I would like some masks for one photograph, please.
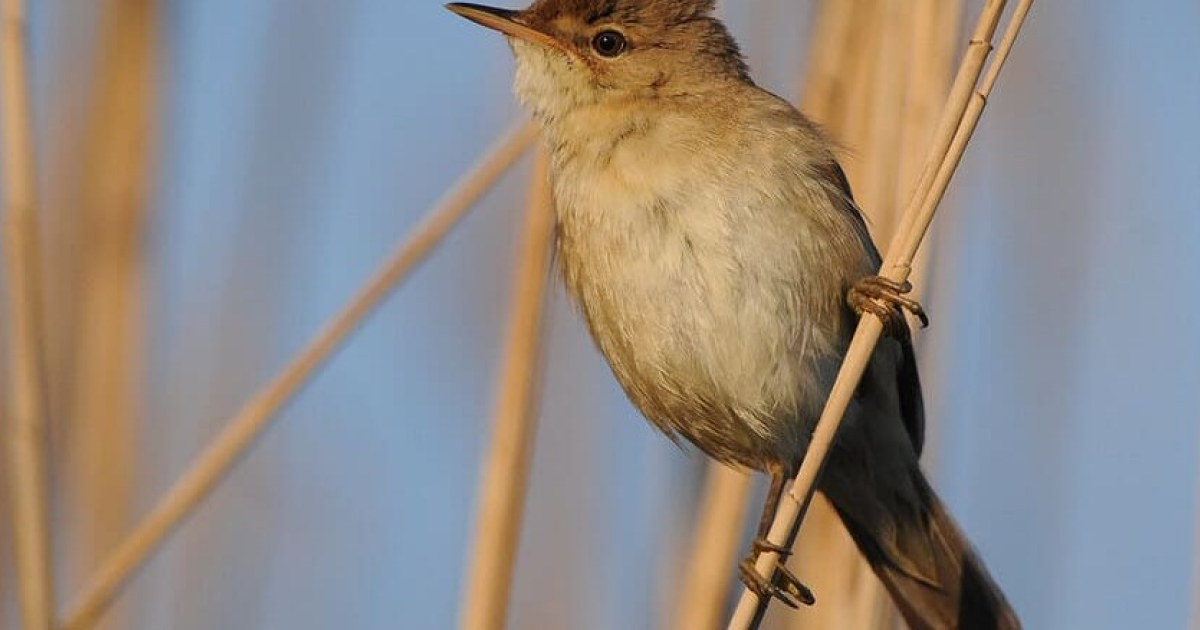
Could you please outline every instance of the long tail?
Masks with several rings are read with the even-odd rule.
[[[1015,630],[1021,627],[1019,620],[970,543],[948,513],[914,462],[901,484],[885,483],[887,487],[864,491],[871,486],[840,482],[835,477],[824,489],[859,548],[885,586],[912,630]]]

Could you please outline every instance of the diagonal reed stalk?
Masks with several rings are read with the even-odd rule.
[[[506,346],[500,369],[490,448],[482,473],[482,480],[465,595],[462,599],[461,626],[465,630],[490,630],[504,627],[508,609],[537,424],[537,392],[540,376],[541,339],[549,274],[554,219],[549,176],[549,159],[544,150],[539,150],[534,165],[514,291],[514,300],[509,318]]]
[[[267,385],[226,422],[226,426],[146,517],[106,560],[64,616],[64,630],[85,630],[95,623],[129,579],[170,534],[216,486],[249,449],[284,405],[293,398],[391,292],[444,238],[483,194],[500,178],[533,143],[538,130],[530,123],[519,123],[512,128],[449,192],[340,313]]]
[[[0,170],[3,192],[3,239],[9,351],[8,368],[9,387],[5,393],[5,411],[9,417],[9,452],[13,526],[21,619],[26,630],[50,630],[53,624],[54,600],[47,506],[48,502],[45,355],[41,298],[40,245],[35,169],[26,56],[26,14],[23,0],[3,0],[0,6],[0,104]]]
[[[881,274],[893,280],[904,281],[909,276],[913,259],[977,126],[990,94],[1034,0],[1021,0],[1009,23],[994,61],[980,82],[1006,2],[1002,0],[990,0],[985,6],[962,64],[922,176],[881,269]],[[843,416],[883,330],[883,321],[869,315],[862,318],[813,436],[811,444],[790,491],[786,493],[768,537],[772,543],[790,546],[794,543],[795,530],[810,502],[819,476]],[[758,627],[770,601],[761,601],[751,590],[745,589],[729,626],[733,629]],[[761,575],[770,576],[778,562],[778,553],[763,553],[755,566]]]

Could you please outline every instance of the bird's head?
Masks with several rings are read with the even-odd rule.
[[[446,8],[468,19],[505,34],[511,43],[517,62],[516,95],[542,121],[552,120],[579,106],[642,99],[653,99],[700,93],[734,82],[749,82],[747,69],[737,44],[722,23],[713,14],[715,0],[539,0],[525,10],[509,10],[462,3],[449,4]]]

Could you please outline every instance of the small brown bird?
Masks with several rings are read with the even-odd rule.
[[[885,318],[890,333],[877,348],[841,430],[820,486],[913,629],[1018,628],[1019,622],[966,539],[946,511],[917,465],[925,427],[922,397],[904,308],[924,317],[918,304],[903,296],[911,289],[872,275],[882,263],[827,139],[789,103],[755,86],[734,38],[714,15],[714,0],[539,0],[523,12],[457,3],[450,10],[507,36],[516,57],[515,93],[542,125],[550,153],[560,261],[567,286],[618,381],[641,412],[668,436],[686,439],[719,461],[767,472],[773,481],[752,554],[742,565],[742,578],[761,596],[775,596],[792,605],[813,602],[810,592],[785,570],[766,581],[753,570],[753,557],[770,546],[764,540],[786,480],[797,470],[860,313],[868,310]]]

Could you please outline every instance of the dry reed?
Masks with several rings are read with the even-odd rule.
[[[327,362],[333,354],[404,278],[436,247],[483,194],[532,144],[537,132],[532,123],[520,123],[515,126],[456,184],[351,301],[274,379],[227,421],[225,427],[146,517],[106,560],[65,615],[63,627],[67,630],[82,630],[93,625],[132,575],[160,545],[168,534],[201,502],[240,459],[279,411]]]
[[[514,300],[509,319],[506,346],[500,369],[490,448],[484,465],[465,595],[462,600],[461,627],[467,630],[489,630],[503,627],[507,616],[537,423],[537,390],[540,373],[541,340],[548,280],[554,218],[549,176],[549,160],[544,150],[538,150],[534,166],[513,294]]]
[[[59,333],[69,336],[75,356],[71,378],[59,385],[74,388],[65,416],[69,421],[61,434],[64,447],[60,461],[66,470],[63,497],[71,518],[63,521],[63,559],[68,572],[67,584],[83,580],[127,530],[132,513],[135,433],[143,373],[142,367],[145,209],[153,142],[156,8],[156,0],[110,0],[104,3],[88,110],[87,129],[78,151],[85,156],[81,199],[75,218],[79,223],[81,263],[77,266],[78,282],[71,283],[78,292],[79,325]],[[121,614],[110,614],[108,627],[124,627]]]
[[[746,521],[744,517],[750,497],[751,477],[716,462],[707,465],[707,475],[687,563],[677,602],[675,627],[679,630],[707,630],[719,628],[725,612],[731,574],[736,563]]]
[[[6,411],[9,415],[10,476],[20,612],[24,628],[31,630],[50,630],[53,624],[54,602],[51,555],[48,526],[48,511],[45,358],[41,297],[40,246],[32,124],[29,102],[26,50],[26,18],[23,0],[4,0],[0,7],[0,111],[0,152],[3,195],[3,222],[9,351],[9,366]]]
[[[841,43],[845,53],[857,53],[859,72],[870,80],[853,81],[848,88],[850,101],[858,104],[859,122],[840,117],[838,125],[826,125],[826,130],[848,147],[847,170],[855,195],[877,242],[887,241],[899,219],[900,203],[897,193],[903,138],[907,84],[912,59],[911,3],[897,0],[868,1],[854,0],[847,3],[858,6],[854,16],[861,22],[848,31],[849,38]],[[797,630],[812,628],[862,630],[881,627],[887,603],[879,583],[828,502],[815,500],[806,518],[804,535],[798,540],[794,569],[820,596],[820,604],[805,614],[791,615],[788,627]]]
[[[845,163],[847,174],[860,197],[868,191],[858,185],[871,163],[861,164],[859,157],[873,158],[865,132],[872,126],[854,121],[854,116],[870,119],[880,106],[871,96],[871,88],[881,81],[867,79],[879,73],[875,67],[883,50],[866,42],[882,42],[880,29],[887,26],[876,18],[880,7],[878,0],[825,0],[819,4],[819,16],[809,53],[806,85],[801,100],[803,111],[826,129],[837,142],[848,148]],[[837,515],[827,501],[819,498],[813,504],[795,556],[805,558],[805,566],[793,568],[820,596],[819,604],[804,615],[791,615],[789,626],[802,630],[806,628],[852,628],[859,586],[856,580],[863,562]],[[879,224],[876,218],[879,208],[862,203],[870,211],[877,213],[869,219],[874,232]]]
[[[1005,0],[990,0],[985,6],[954,85],[919,184],[892,243],[881,271],[886,277],[899,281],[907,280],[913,259],[978,123],[990,94],[1032,4],[1032,0],[1021,0],[1005,33],[994,62],[980,82],[1005,5]],[[775,520],[768,537],[773,543],[792,545],[795,529],[811,500],[817,480],[841,420],[883,329],[883,322],[875,316],[865,316],[861,320],[813,437],[809,450]],[[745,589],[729,628],[751,628],[759,624],[770,600],[762,602],[751,590]],[[755,566],[762,575],[771,575],[778,561],[778,554],[764,552]]]
[[[889,125],[893,128],[876,135],[900,143],[889,151],[875,151],[875,144],[863,139],[846,139],[855,154],[863,158],[866,181],[878,180],[880,171],[893,174],[887,185],[865,190],[859,200],[871,222],[872,234],[878,242],[888,241],[919,172],[919,166],[937,122],[940,106],[944,103],[951,78],[953,52],[960,34],[961,0],[918,0],[903,4],[904,11],[883,26],[894,34],[864,33],[858,28],[845,44],[853,47],[861,37],[881,37],[884,58],[904,61],[891,81],[876,78],[875,94],[866,95],[871,101],[876,125]],[[797,545],[794,570],[821,596],[819,605],[805,614],[791,615],[789,629],[798,630],[811,628],[884,629],[895,627],[896,611],[884,589],[826,501],[814,501]],[[918,296],[923,286],[921,280],[924,256],[914,264],[913,280]],[[838,138],[846,130],[826,126]],[[860,150],[856,142],[865,142],[869,150]]]

